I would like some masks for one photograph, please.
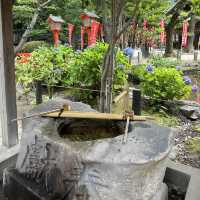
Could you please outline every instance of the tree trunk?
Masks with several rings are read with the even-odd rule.
[[[194,35],[195,30],[195,26],[196,22],[195,15],[192,15],[191,18],[189,25],[189,30],[188,45],[188,52],[192,53],[194,50],[194,39],[195,33]]]
[[[100,0],[103,2],[101,3],[102,9],[101,13],[102,17],[103,28],[104,34],[104,40],[105,42],[109,42],[111,38],[110,39],[111,34],[110,25],[108,21],[107,8],[106,1],[104,0]]]
[[[117,13],[117,0],[112,0],[112,6],[111,10],[112,14],[112,26],[111,30],[109,46],[107,52],[105,56],[103,68],[103,72],[101,82],[101,88],[100,107],[100,111],[110,113],[112,108],[112,91],[113,75],[114,67],[115,61],[114,63],[115,57],[115,52],[114,48],[117,41],[115,41],[115,37],[117,32],[117,23],[118,25],[120,24],[116,21],[119,20],[119,14],[118,16]]]
[[[168,57],[172,56],[173,54],[173,35],[175,26],[176,26],[179,15],[179,13],[174,13],[172,17],[171,18],[170,22],[167,24],[166,29],[166,43],[165,56]]]
[[[101,80],[101,86],[100,103],[100,112],[109,112],[111,111],[112,95],[112,81],[114,65],[113,58],[114,60],[114,49],[113,45],[110,45],[105,56],[103,66],[103,72]]]

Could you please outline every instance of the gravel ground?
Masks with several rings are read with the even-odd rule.
[[[172,150],[170,157],[173,161],[182,163],[183,164],[198,168],[200,168],[200,153],[196,152],[191,152],[191,151],[188,147],[187,143],[191,140],[196,137],[200,137],[200,133],[197,132],[193,130],[193,127],[198,124],[200,124],[200,121],[193,122],[188,120],[183,121],[178,128],[179,131],[178,132],[174,139],[175,145]]]

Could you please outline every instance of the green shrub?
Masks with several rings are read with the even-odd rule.
[[[73,66],[71,66],[70,78],[71,78],[73,82],[77,84],[100,89],[100,85],[102,70],[102,68],[104,57],[108,47],[108,45],[104,43],[97,43],[97,44],[91,47],[86,49],[82,52],[80,52],[76,54],[76,58],[74,60]],[[127,74],[124,72],[130,68],[127,57],[125,56],[124,55],[122,51],[118,51],[117,53],[116,62],[116,66],[114,70],[114,87],[116,88],[119,86],[123,86],[127,79]]]
[[[47,43],[44,41],[31,41],[26,43],[25,43],[21,51],[21,52],[25,52],[30,53],[39,48],[40,47],[45,46],[43,47],[48,47],[49,46],[48,43]]]
[[[186,85],[184,81],[182,76],[182,72],[178,71],[177,70],[173,68],[161,67],[153,67],[152,65],[146,66],[142,66],[136,67],[134,70],[134,74],[139,77],[142,81],[141,82],[141,88],[143,92],[143,94],[148,96],[154,99],[169,100],[180,99],[185,98],[189,96],[191,92],[191,87],[190,85]],[[152,67],[153,71],[149,70],[149,68],[151,69]]]
[[[70,68],[70,82],[81,87],[85,87],[93,89],[100,90],[101,82],[102,68],[104,57],[108,47],[108,44],[102,43],[97,43],[97,44],[89,48],[88,48],[81,52],[77,52],[75,57]],[[122,88],[128,78],[126,72],[130,67],[127,57],[125,56],[124,55],[122,51],[118,51],[117,53],[116,62],[116,66],[114,70],[113,85],[113,92],[114,92],[120,88]],[[89,91],[81,92],[77,90],[72,94],[75,96],[80,100],[87,102],[93,103],[92,100],[99,94],[96,92],[91,92]]]
[[[176,66],[179,66],[181,64],[179,60],[178,62],[176,59],[171,58],[167,58],[159,55],[154,55],[156,56],[152,56],[149,61],[149,64],[150,62],[153,66],[158,67],[163,67],[172,68],[176,68]]]
[[[99,90],[102,71],[102,66],[105,54],[109,45],[102,43],[96,43],[98,44],[86,49],[82,52],[74,52],[72,48],[65,46],[61,45],[57,48],[49,47],[40,47],[32,52],[29,62],[25,63],[16,62],[16,73],[17,81],[23,83],[25,87],[28,87],[33,81],[37,80],[41,80],[49,86],[54,85],[69,86],[71,85],[81,87],[86,87]],[[117,51],[117,58],[116,67],[114,71],[114,89],[116,89],[123,86],[127,79],[126,70],[130,68],[127,57],[123,55],[122,51]],[[93,98],[94,93],[88,92],[83,93],[83,99],[89,99]],[[80,92],[79,90],[76,91]]]
[[[48,85],[55,85],[63,81],[63,79],[69,79],[69,71],[68,69],[70,65],[70,63],[74,56],[74,52],[72,48],[60,45],[58,48],[48,47],[41,47],[34,51],[31,56],[29,60],[29,62],[25,63],[16,62],[16,75],[17,81],[23,83],[26,88],[30,83],[31,83],[36,80],[41,80]]]

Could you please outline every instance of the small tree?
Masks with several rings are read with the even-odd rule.
[[[120,17],[122,14],[126,5],[127,5],[128,1],[124,0],[111,0],[111,27],[109,45],[107,52],[105,56],[103,65],[101,81],[101,85],[100,104],[100,111],[103,112],[111,112],[112,98],[112,89],[113,77],[113,73],[115,66],[116,54],[117,50],[116,48],[116,44],[118,40],[121,36],[127,29],[137,14],[139,6],[140,0],[136,0],[132,2],[135,6],[133,11],[133,15],[124,25],[119,28],[120,24]]]

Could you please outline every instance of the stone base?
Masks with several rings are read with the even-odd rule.
[[[10,200],[62,200],[68,200],[68,197],[61,198],[55,195],[50,195],[45,192],[45,189],[43,193],[40,192],[41,190],[40,186],[35,184],[34,182],[28,181],[20,175],[19,174],[15,169],[5,169],[4,174],[4,179],[3,188],[5,196]],[[163,183],[160,190],[158,192],[151,200],[167,200],[168,198],[168,190],[167,185]],[[72,200],[86,200],[88,199],[83,196]]]
[[[4,171],[4,175],[3,190],[4,194],[8,199],[9,200],[43,200],[52,199],[46,194],[38,194],[39,188],[34,182],[27,181],[27,180],[22,178],[15,169],[5,169]]]

